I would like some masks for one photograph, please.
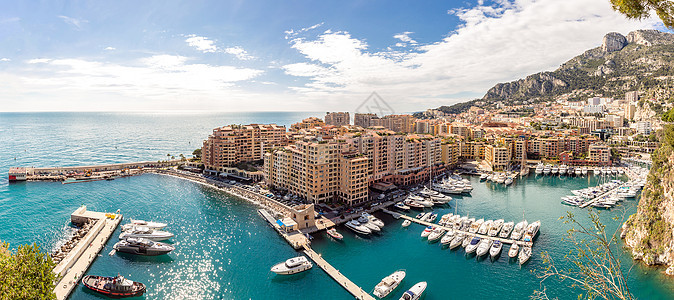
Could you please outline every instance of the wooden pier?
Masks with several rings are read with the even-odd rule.
[[[123,216],[120,214],[109,214],[98,212],[87,211],[86,206],[82,206],[71,215],[71,222],[76,224],[85,222],[93,219],[96,223],[83,239],[78,242],[77,244],[59,264],[53,270],[57,276],[57,281],[54,290],[57,300],[62,300],[67,299],[70,294],[93,262],[121,221]]]
[[[311,249],[308,245],[304,244],[304,253],[308,256],[321,268],[338,283],[345,289],[350,293],[357,299],[362,300],[375,300],[375,298],[370,295],[361,288],[355,284],[337,270],[321,257],[322,256]]]
[[[584,208],[593,204],[604,197],[609,195],[613,193],[625,185],[625,183],[624,183],[622,184],[621,184],[617,187],[596,197],[591,200],[584,203],[579,206],[579,208]]]
[[[482,234],[472,233],[466,231],[454,229],[448,227],[442,226],[438,224],[420,220],[406,215],[394,212],[387,210],[383,210],[383,211],[392,215],[395,217],[398,216],[401,218],[426,226],[431,226],[448,230],[452,230],[455,232],[482,238],[490,239],[495,241],[499,241],[505,244],[517,244],[521,246],[533,247],[533,242],[518,241],[510,239],[506,239],[498,237],[494,237]]]

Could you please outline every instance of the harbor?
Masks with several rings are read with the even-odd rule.
[[[122,215],[117,213],[104,213],[87,210],[86,206],[82,206],[70,215],[72,224],[84,224],[93,223],[93,225],[87,233],[67,254],[56,266],[52,271],[57,274],[57,282],[55,286],[54,291],[57,300],[63,300],[67,299],[96,258],[120,223],[122,219]]]

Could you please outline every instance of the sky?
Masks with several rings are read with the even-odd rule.
[[[515,80],[540,71],[553,70],[567,60],[591,48],[599,46],[605,33],[614,31],[624,34],[637,29],[664,29],[658,18],[630,21],[612,10],[608,0],[387,1],[277,1],[273,0],[253,1],[0,1],[0,111],[357,111],[374,91],[392,112],[414,112],[482,97],[493,84]]]

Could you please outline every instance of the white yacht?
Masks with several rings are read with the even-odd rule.
[[[536,167],[535,171],[536,172],[534,173],[539,175],[543,173],[544,169],[544,165],[541,163],[539,163]]]
[[[504,182],[505,185],[507,186],[513,183],[513,181],[512,177],[507,177],[507,178]]]
[[[404,222],[403,220],[402,227],[409,227],[407,226],[411,225],[411,221],[409,220],[405,220]]]
[[[382,226],[383,228],[385,224],[381,220],[370,214],[365,212],[362,212],[361,215],[367,218],[369,222],[370,222],[381,228]]]
[[[557,165],[556,165],[552,167],[551,172],[554,176],[555,175],[559,173],[559,169]]]
[[[480,176],[480,181],[483,181],[487,180],[487,179],[489,175],[490,174],[484,173]]]
[[[582,170],[585,169],[585,173],[587,173],[587,168],[585,167],[582,168],[578,167],[575,170],[575,175],[577,176],[581,176],[582,174]]]
[[[422,230],[421,236],[422,238],[427,237],[429,236],[434,229],[434,227],[433,226],[429,226],[425,228],[423,232]]]
[[[519,250],[519,246],[517,243],[513,243],[510,248],[508,254],[508,255],[510,258],[514,258],[517,257]]]
[[[168,225],[165,223],[156,222],[150,221],[138,220],[134,219],[130,219],[130,225],[143,226],[148,227],[152,229],[162,229],[166,227]]]
[[[544,169],[543,170],[543,174],[546,175],[550,174],[551,170],[551,166],[549,165],[545,165]]]
[[[494,241],[489,251],[490,255],[491,258],[493,259],[499,256],[502,250],[502,248],[503,244],[499,241]]]
[[[481,240],[479,237],[473,237],[465,248],[465,250],[466,254],[470,254],[476,251]]]
[[[450,230],[446,232],[440,241],[441,244],[443,245],[447,245],[451,243],[454,240],[455,234],[454,230],[450,229]]]
[[[476,250],[476,255],[479,257],[489,253],[491,247],[493,242],[491,239],[482,239],[479,244]]]
[[[471,233],[477,233],[477,232],[484,222],[484,219],[480,219],[472,223],[468,231]]]
[[[488,231],[491,227],[494,221],[492,220],[487,220],[489,221],[485,221],[479,228],[477,232],[479,234],[486,235]]]
[[[306,257],[302,256],[298,256],[277,264],[272,267],[271,271],[277,274],[286,275],[295,274],[312,268],[312,264]]]
[[[522,248],[519,253],[518,259],[519,261],[520,266],[521,265],[525,263],[530,259],[532,252],[532,251],[531,247],[522,247]]]
[[[444,229],[440,227],[436,227],[438,228],[434,228],[432,232],[428,235],[428,241],[430,242],[434,242],[439,240],[445,233],[446,232],[445,229]]]
[[[367,222],[365,223],[361,222],[361,218],[360,217],[358,221],[361,223],[362,227],[363,226],[370,230],[373,233],[380,232],[381,230],[381,228],[375,224],[371,222]]]
[[[496,182],[500,184],[504,184],[506,179],[506,177],[505,173],[500,173],[497,179],[496,178]]]
[[[559,168],[559,174],[562,175],[566,175],[568,168],[565,164],[562,164]]]
[[[345,224],[346,227],[357,233],[365,235],[369,235],[371,232],[371,230],[364,226],[359,223],[359,222],[355,220],[351,220]]]
[[[511,221],[511,222],[504,223],[500,233],[499,232],[499,237],[504,238],[508,238],[514,226],[514,222]]]
[[[500,219],[493,222],[488,230],[487,235],[494,237],[498,234],[503,226],[504,222],[504,220],[502,219]]]
[[[154,230],[150,228],[142,226],[135,226],[125,231],[120,234],[119,239],[134,238],[143,238],[148,239],[154,241],[161,241],[169,239],[174,236],[173,234],[165,231]]]
[[[539,231],[541,225],[541,221],[535,221],[527,226],[526,230],[523,237],[523,241],[528,242],[533,241],[534,237],[535,238]]]
[[[528,225],[528,223],[525,219],[524,221],[519,222],[514,228],[511,235],[511,239],[516,240],[520,240],[522,236]]]
[[[474,235],[469,234],[467,235],[466,235],[462,241],[461,246],[465,248],[468,247],[474,237]]]
[[[489,174],[486,179],[486,181],[493,181],[494,175],[495,174]]]
[[[374,295],[380,298],[383,298],[390,294],[394,290],[395,290],[406,276],[406,272],[403,270],[399,270],[382,279],[381,282],[376,285],[373,292]]]
[[[416,284],[411,288],[405,292],[399,300],[415,300],[419,299],[425,290],[427,286],[427,282],[420,282]]]
[[[449,247],[450,249],[454,249],[462,245],[463,240],[464,242],[465,235],[462,233],[460,233],[456,235],[452,240]]]

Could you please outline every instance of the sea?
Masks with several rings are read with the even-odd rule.
[[[65,184],[57,182],[32,182],[8,183],[7,169],[13,166],[66,166],[161,160],[182,154],[188,157],[216,127],[229,124],[274,123],[287,126],[309,116],[323,116],[317,112],[261,112],[255,113],[0,113],[0,240],[7,242],[14,248],[22,244],[36,243],[46,252],[58,246],[72,229],[68,216],[82,204],[95,211],[115,212],[118,208],[126,217],[168,222],[167,230],[176,235],[169,241],[177,248],[171,254],[157,257],[132,256],[121,253],[109,255],[119,231],[114,234],[86,273],[106,276],[123,275],[146,284],[148,293],[137,299],[353,299],[353,297],[318,267],[296,275],[278,276],[268,271],[273,264],[298,255],[257,213],[254,205],[204,185],[168,176],[149,174],[106,181]],[[402,229],[401,222],[381,212],[374,214],[386,223],[381,234],[363,238],[341,226],[336,229],[345,235],[343,242],[332,240],[324,232],[314,233],[312,248],[365,291],[371,291],[382,278],[399,269],[406,270],[407,276],[399,288],[387,298],[398,299],[407,288],[420,281],[429,283],[423,299],[529,299],[535,290],[545,290],[551,299],[577,299],[582,290],[571,288],[572,283],[551,278],[542,281],[539,277],[547,265],[541,255],[547,251],[558,266],[570,266],[566,258],[573,246],[565,238],[571,226],[558,219],[570,212],[583,221],[587,221],[587,210],[562,205],[559,199],[571,190],[597,185],[602,179],[592,176],[578,178],[529,175],[507,188],[497,184],[479,182],[479,177],[469,177],[475,189],[470,196],[457,197],[447,206],[435,209],[440,215],[451,212],[476,218],[541,221],[542,227],[529,262],[522,266],[507,257],[507,245],[498,259],[478,259],[459,250],[444,249],[438,243],[430,244],[419,236],[424,227],[415,224]],[[674,299],[674,280],[665,276],[663,267],[649,267],[633,262],[621,245],[616,249],[632,293],[639,299]],[[623,218],[636,211],[637,200],[628,200],[612,210],[601,210],[601,218],[610,233],[615,231]],[[80,285],[71,294],[70,299],[105,299]]]

